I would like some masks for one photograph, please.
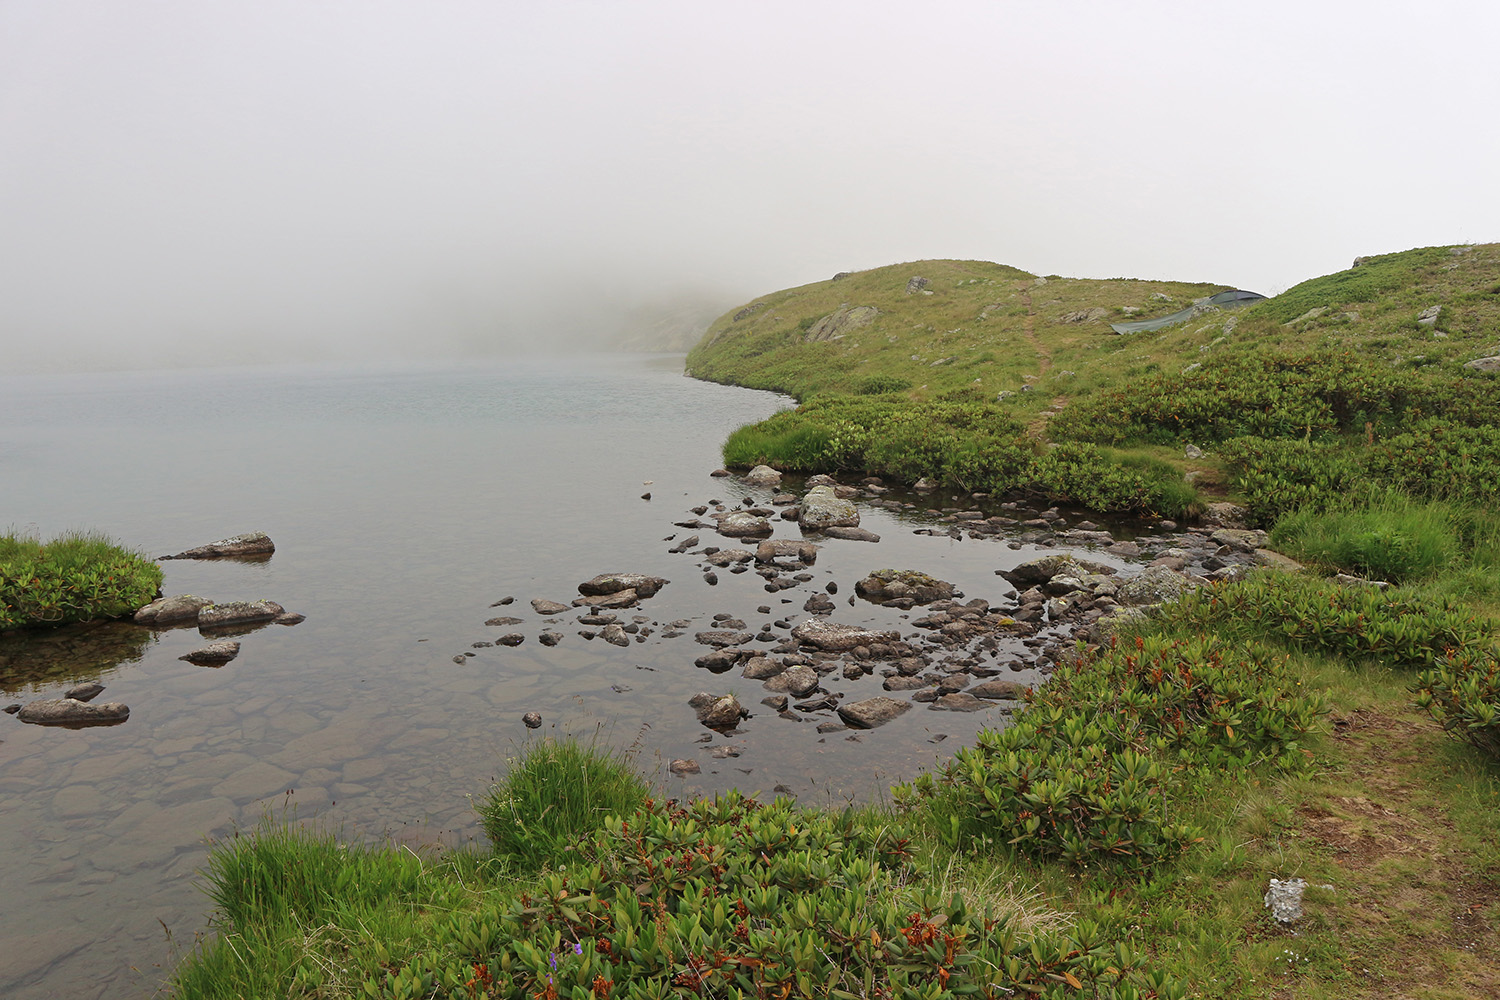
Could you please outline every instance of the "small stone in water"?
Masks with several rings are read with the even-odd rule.
[[[533,711],[523,715],[522,720],[523,724],[528,728],[532,729],[539,728],[542,724],[542,718],[539,713]]]

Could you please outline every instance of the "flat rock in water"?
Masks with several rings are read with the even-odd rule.
[[[669,765],[669,772],[674,775],[679,776],[698,774],[701,772],[701,767],[694,759],[673,759]]]
[[[815,563],[817,555],[817,546],[810,542],[788,539],[767,539],[759,544],[754,558],[760,563],[771,564],[781,560],[790,560],[803,565],[811,565]]]
[[[742,670],[742,677],[753,680],[765,680],[780,674],[786,669],[785,665],[769,657],[763,656],[754,656],[747,660]]]
[[[849,725],[865,729],[874,728],[899,716],[911,708],[911,703],[883,696],[878,696],[847,704],[840,705],[837,710],[839,716]]]
[[[250,602],[232,602],[206,605],[198,611],[197,622],[200,629],[215,629],[270,622],[285,613],[285,608],[273,601],[262,600]]]
[[[909,597],[915,604],[924,604],[953,597],[955,588],[952,583],[938,580],[920,572],[908,570],[880,569],[854,584],[857,595],[876,603]]]
[[[959,692],[944,695],[936,699],[932,704],[932,708],[946,711],[969,712],[979,711],[991,707],[989,702],[966,692]]]
[[[705,645],[717,647],[726,647],[737,646],[751,641],[754,637],[750,632],[727,630],[708,630],[696,633],[695,638],[698,643]]]
[[[1022,700],[1031,689],[1028,685],[1012,681],[1000,679],[993,679],[976,685],[968,689],[968,693],[979,698],[1007,700]]]
[[[154,600],[136,612],[132,619],[138,624],[162,627],[183,624],[196,624],[201,609],[212,604],[212,601],[189,594],[183,594]]]
[[[263,532],[251,532],[224,539],[186,550],[175,555],[161,557],[161,559],[204,559],[225,558],[268,557],[276,550],[273,541]]]
[[[240,643],[236,641],[220,641],[210,643],[179,657],[180,660],[203,666],[220,666],[236,658],[240,650]]]
[[[855,527],[833,526],[822,529],[823,533],[826,537],[844,540],[863,541],[874,543],[880,542],[880,535],[865,528]]]
[[[35,701],[22,707],[17,714],[17,718],[24,722],[41,725],[78,726],[117,724],[126,721],[130,712],[126,705],[116,702],[93,704],[69,698]]]
[[[642,599],[647,599],[653,596],[670,581],[663,578],[634,573],[606,573],[597,576],[578,585],[579,593],[590,596],[603,596],[629,590]]]
[[[901,641],[899,632],[892,630],[878,630],[842,624],[822,619],[814,618],[801,623],[792,629],[792,636],[801,642],[826,651],[841,652],[851,650],[858,646],[868,646],[875,643],[893,643]]]
[[[771,535],[774,529],[766,518],[752,514],[746,511],[736,511],[728,514],[718,521],[716,531],[727,537],[761,537]]]
[[[756,554],[744,549],[732,548],[709,553],[705,558],[706,562],[717,567],[725,568],[731,565],[748,562],[756,558]]]
[[[539,633],[538,640],[542,645],[549,647],[554,647],[562,640],[563,634],[550,630]]]
[[[542,598],[535,598],[530,603],[536,613],[544,615],[553,615],[563,613],[571,610],[570,606]]]
[[[523,619],[507,616],[503,616],[486,620],[484,624],[487,626],[504,626],[524,623]]]

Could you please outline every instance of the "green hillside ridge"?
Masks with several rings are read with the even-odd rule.
[[[1200,500],[1180,476],[1190,472],[1198,490],[1246,499],[1266,523],[1293,507],[1362,489],[1368,482],[1397,483],[1409,494],[1437,499],[1500,499],[1492,461],[1500,456],[1493,375],[1465,364],[1500,352],[1500,247],[1493,244],[1419,249],[1362,259],[1349,269],[1302,283],[1275,297],[1238,309],[1213,310],[1157,332],[1116,335],[1109,323],[1167,315],[1230,285],[1045,277],[985,262],[925,261],[873,269],[763,296],[719,318],[687,358],[687,373],[697,378],[787,392],[805,405],[738,432],[726,443],[725,461],[740,466],[763,460],[792,471],[868,471],[912,481],[925,476],[966,490],[1026,494],[1108,510],[1191,516]],[[1206,459],[1186,459],[1189,443],[1214,452]]]

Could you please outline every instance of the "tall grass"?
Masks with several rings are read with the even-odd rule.
[[[650,789],[624,754],[570,737],[562,740],[547,739],[530,745],[478,808],[482,824],[497,854],[525,870],[535,871],[566,859],[568,852],[602,828],[606,816],[631,814],[649,797]]]
[[[1500,517],[1487,510],[1444,501],[1422,501],[1399,494],[1390,494],[1372,503],[1320,511],[1307,507],[1281,517],[1271,531],[1271,542],[1291,555],[1327,568],[1398,582],[1429,580],[1445,572],[1469,566],[1492,568],[1500,561]]]
[[[155,597],[163,577],[160,567],[140,553],[122,548],[100,533],[72,532],[44,543],[36,536],[9,534],[0,537],[0,629],[42,624],[51,625],[120,617],[137,610]]]

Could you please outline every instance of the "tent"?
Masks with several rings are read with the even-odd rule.
[[[1242,290],[1231,289],[1194,302],[1190,307],[1160,318],[1149,320],[1111,324],[1111,328],[1118,334],[1154,331],[1192,318],[1217,309],[1237,307],[1265,299],[1261,294]]]

